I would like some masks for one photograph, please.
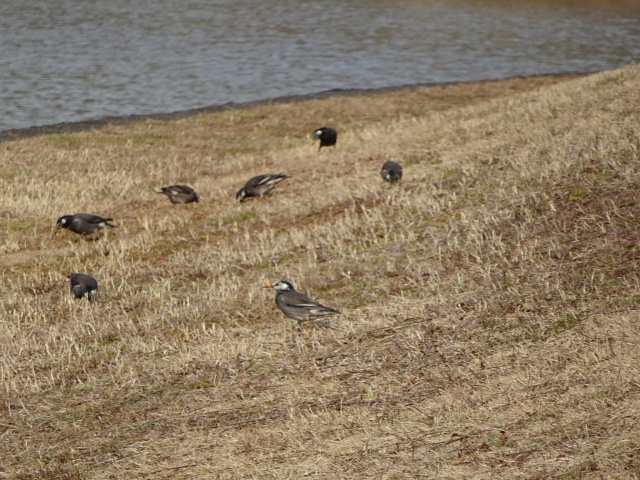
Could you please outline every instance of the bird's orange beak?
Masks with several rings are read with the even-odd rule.
[[[52,237],[56,235],[58,233],[59,229],[60,228],[54,227],[51,235]]]
[[[271,284],[267,284],[269,285],[265,285],[264,288],[271,288],[274,286]]]

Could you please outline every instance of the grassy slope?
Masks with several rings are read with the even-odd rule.
[[[638,285],[640,69],[635,66],[581,78],[547,78],[421,89],[370,96],[276,105],[168,122],[153,121],[73,135],[52,135],[0,145],[2,305],[0,311],[1,436],[0,478],[435,478],[635,478],[640,477]],[[273,294],[260,286],[284,277],[344,315],[300,332],[275,308]],[[120,227],[98,242],[84,242],[69,232],[48,236],[57,216],[84,211],[111,216]],[[235,204],[233,194],[249,176],[266,172],[294,174],[263,201]],[[101,281],[100,301],[94,306],[71,299],[65,275],[73,271],[92,273]],[[203,196],[201,204],[179,207],[152,193],[154,188],[174,183],[190,183]],[[342,131],[338,147],[318,154],[305,135],[321,124],[335,125]],[[388,187],[377,174],[385,158],[406,166],[402,186]]]

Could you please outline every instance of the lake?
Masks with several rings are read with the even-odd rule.
[[[0,131],[120,115],[165,113],[213,105],[319,92],[332,89],[371,88],[440,82],[469,81],[552,73],[589,72],[621,67],[640,59],[640,12],[635,2],[622,2],[623,8],[606,8],[610,2],[422,0],[378,1],[318,0],[308,3],[289,0],[170,0],[141,1],[119,0],[3,0],[0,4]],[[581,2],[581,9],[570,6]]]

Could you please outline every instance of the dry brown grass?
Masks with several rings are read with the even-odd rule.
[[[0,479],[357,478],[640,478],[639,230],[640,67],[631,67],[581,78],[544,78],[418,89],[374,95],[258,107],[167,122],[153,121],[83,133],[47,136],[0,144],[2,307],[0,325],[1,418]],[[272,293],[261,286],[284,277],[344,315],[300,331],[276,309]],[[87,242],[67,231],[51,238],[50,229],[60,215],[85,211],[112,217],[120,227],[96,242]],[[263,200],[234,203],[234,192],[252,175],[269,172],[294,175]],[[74,271],[90,273],[101,282],[98,303],[73,300],[65,276]],[[189,183],[202,195],[201,203],[176,207],[152,190],[174,183]],[[317,153],[307,134],[324,123],[341,129],[338,147]],[[390,187],[378,175],[384,158],[404,164],[403,184]]]

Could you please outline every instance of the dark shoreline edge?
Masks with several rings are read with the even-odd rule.
[[[8,142],[38,136],[52,134],[67,134],[105,128],[109,126],[118,126],[130,124],[148,119],[167,121],[173,121],[205,113],[213,113],[237,109],[246,109],[264,105],[292,103],[311,100],[321,100],[333,97],[353,97],[428,87],[485,83],[516,79],[522,79],[546,77],[583,76],[594,74],[600,71],[591,72],[569,72],[525,75],[494,79],[487,79],[472,81],[435,82],[366,89],[333,89],[315,93],[276,97],[268,99],[250,101],[238,103],[233,102],[167,113],[145,114],[138,114],[122,116],[107,116],[96,119],[29,127],[21,129],[12,129],[0,131],[0,143]]]

